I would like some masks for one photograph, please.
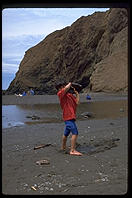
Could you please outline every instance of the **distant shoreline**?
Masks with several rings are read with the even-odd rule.
[[[13,95],[3,95],[2,98],[2,105],[9,105],[26,104],[58,104],[59,102],[57,95],[43,95],[25,96],[21,97]],[[95,101],[116,100],[126,100],[128,99],[128,95],[127,93],[121,94],[117,93],[113,94],[109,93],[104,93],[101,92],[97,93],[89,93],[89,94],[91,97],[91,101]],[[80,102],[88,102],[88,100],[86,100],[86,93],[82,93],[84,94],[80,94]]]

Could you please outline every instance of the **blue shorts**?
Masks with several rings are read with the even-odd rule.
[[[66,122],[65,120],[65,125],[66,125],[64,133],[65,136],[68,136],[70,133],[71,131],[73,135],[78,135],[78,132],[77,127],[75,123],[75,120],[67,120]]]

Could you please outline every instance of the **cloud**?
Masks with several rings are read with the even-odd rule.
[[[49,34],[57,30],[63,29],[64,27],[69,26],[79,18],[82,16],[87,16],[95,12],[96,11],[105,11],[109,9],[110,8],[104,9],[106,8],[95,8],[97,9],[91,8],[7,8],[3,10],[2,11],[2,73],[9,74],[15,75],[19,67],[19,65],[23,57],[24,57],[25,51],[37,44]]]
[[[39,43],[45,37],[42,35],[34,35],[36,36],[30,35],[23,35],[14,37],[3,38],[2,43],[2,72],[11,73],[16,73],[19,67],[19,65],[23,58],[25,53],[25,51]]]
[[[4,56],[8,54],[16,54],[18,56],[22,55],[25,51],[31,47],[32,47],[37,44],[46,37],[43,35],[21,35],[19,36],[11,36],[6,38],[2,38],[2,51]]]
[[[37,12],[31,9],[25,10],[27,9],[18,9],[20,10],[14,9],[5,9],[2,14],[2,33],[3,38],[11,37],[11,36],[30,35],[30,34],[35,35],[41,34],[45,35],[49,34],[54,31],[58,29],[58,30],[66,26],[67,24],[64,23],[62,17],[61,19],[56,18],[54,14],[52,13],[48,15],[47,16],[47,12],[43,12],[45,13],[42,18],[42,16],[38,15],[39,11],[38,10],[36,15],[35,13]],[[40,13],[44,13],[42,12],[40,11]]]
[[[63,19],[64,19],[63,17],[70,18],[72,17],[77,18],[83,16],[87,16],[91,14],[96,11],[105,11],[110,8],[27,8],[26,7],[25,12],[27,12],[31,14],[36,16],[49,18],[54,17],[52,18],[57,17],[61,17]]]
[[[9,87],[11,81],[14,79],[15,75],[16,74],[12,73],[2,72],[2,89],[5,90]]]
[[[35,35],[42,34],[46,35],[56,30],[59,30],[65,27],[70,25],[81,16],[86,16],[93,13],[94,12],[99,10],[106,11],[106,9],[102,8],[95,8],[97,9],[91,8],[12,8],[4,9],[2,12],[2,29],[3,37],[26,35],[31,35],[29,34]]]
[[[2,72],[9,73],[16,73],[18,69],[21,59],[21,57],[18,57],[14,55],[15,56],[11,55],[13,56],[8,56],[2,57]]]
[[[16,73],[18,69],[18,65],[16,64],[9,64],[3,63],[2,70],[3,72],[8,73]]]

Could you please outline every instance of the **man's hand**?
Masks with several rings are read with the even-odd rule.
[[[79,104],[80,100],[79,94],[77,90],[73,87],[71,86],[73,88],[74,92],[76,95],[77,104]]]
[[[67,91],[69,90],[71,86],[71,82],[69,82],[65,87],[65,92],[69,92]]]

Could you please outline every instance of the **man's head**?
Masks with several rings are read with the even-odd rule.
[[[66,86],[66,82],[62,81],[58,81],[60,82],[57,82],[55,88],[58,90]]]

